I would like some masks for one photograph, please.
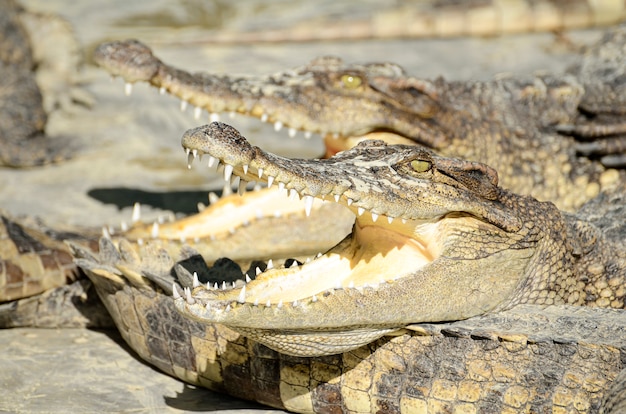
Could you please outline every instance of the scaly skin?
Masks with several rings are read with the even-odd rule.
[[[525,305],[512,310],[453,323],[415,325],[397,336],[382,338],[362,347],[339,355],[304,358],[278,353],[219,324],[205,324],[180,316],[169,293],[172,283],[183,283],[170,271],[178,263],[150,244],[139,246],[120,241],[117,248],[107,239],[102,239],[99,256],[77,249],[78,263],[85,269],[127,343],[144,360],[168,374],[190,383],[274,407],[302,413],[368,413],[381,411],[393,413],[438,412],[476,412],[483,413],[528,412],[559,412],[598,413],[601,406],[621,404],[626,401],[626,389],[623,383],[612,384],[619,372],[624,377],[626,346],[624,332],[626,320],[623,310],[582,307],[553,306],[548,308]]]
[[[437,412],[465,411],[486,413],[555,411],[597,413],[601,406],[616,414],[626,401],[624,382],[624,310],[568,305],[518,305],[513,308],[452,323],[409,325],[407,330],[335,356],[296,357],[278,353],[221,325],[181,318],[170,296],[178,284],[199,293],[198,280],[206,283],[215,267],[189,266],[189,251],[174,260],[159,241],[148,241],[141,245],[103,238],[97,255],[75,246],[76,262],[85,269],[128,344],[145,360],[172,376],[218,391],[296,412],[419,412],[427,409]],[[390,153],[400,159],[402,151],[429,158],[444,184],[439,186],[444,205],[463,203],[478,216],[448,213],[450,245],[458,245],[458,254],[476,248],[468,239],[479,237],[472,233],[487,234],[492,243],[482,243],[473,260],[482,261],[500,247],[505,248],[507,238],[514,239],[509,246],[532,248],[534,234],[551,233],[542,239],[544,251],[537,251],[533,256],[549,264],[562,249],[551,245],[551,237],[577,241],[580,256],[557,258],[557,279],[568,265],[588,270],[585,301],[607,297],[601,290],[608,287],[624,290],[624,258],[624,193],[604,194],[581,211],[591,222],[559,215],[552,205],[514,196],[498,188],[493,170],[479,164],[436,157],[414,147],[403,147]],[[231,163],[244,156],[251,172],[269,157],[274,164],[285,163],[289,168],[278,171],[267,165],[263,167],[279,181],[293,178],[286,187],[306,183],[289,171],[308,172],[311,161],[291,161],[266,154],[247,145],[231,128],[214,124],[210,129],[224,133],[229,145],[213,141],[211,154],[229,154]],[[329,178],[350,181],[350,153],[317,164],[316,173],[307,183],[319,184]],[[369,158],[386,148],[382,143],[362,144],[352,152],[364,152],[358,161],[360,186],[372,185],[363,169]],[[290,274],[294,280],[306,266],[328,263],[324,256],[302,267],[263,272],[247,284],[247,296],[254,294],[253,284],[263,284],[268,275]],[[384,240],[385,228],[391,227],[382,214],[374,223],[369,212],[357,220],[377,233],[375,245]],[[521,285],[517,301],[558,302],[561,296],[542,295],[548,287],[536,289],[538,301]],[[356,207],[378,198],[384,206],[390,200],[373,191],[351,203]],[[454,232],[455,221],[473,220],[472,231],[463,235]],[[230,311],[231,315],[247,305],[237,303],[241,290],[225,289],[221,295],[236,294]],[[355,285],[353,296],[335,306],[350,306],[349,300],[362,301],[372,288],[358,292]],[[299,348],[327,352],[323,331],[321,339]],[[319,295],[318,304],[327,303],[350,288],[332,289],[329,296]],[[282,310],[276,305],[258,305],[271,320]],[[607,260],[608,275],[617,272],[606,284],[597,260]],[[388,169],[380,156],[372,169],[382,178]],[[395,297],[376,310],[374,316],[395,309]],[[617,241],[623,244],[613,257],[607,259],[605,249]],[[199,146],[205,140],[194,131],[185,135]],[[234,271],[237,287],[246,284],[241,270]],[[402,179],[394,183],[380,179],[380,188],[402,184]],[[508,231],[483,221],[479,216],[488,216]],[[292,313],[293,302],[283,302],[282,313]],[[353,195],[359,189],[344,189],[340,200]],[[443,301],[451,288],[434,293]],[[393,199],[398,211],[404,206],[402,199]],[[463,292],[455,301],[466,303],[467,292]],[[339,177],[331,171],[343,167],[344,174]],[[302,301],[296,307],[311,308],[311,304]],[[499,288],[488,293],[495,301]],[[414,294],[411,310],[421,295]],[[414,166],[422,170],[425,165],[417,161]],[[315,185],[320,190],[338,188]],[[412,263],[406,260],[401,267],[409,268]],[[313,279],[324,278],[325,269]],[[563,226],[575,225],[563,234]],[[392,288],[399,280],[380,288]],[[350,313],[340,313],[339,322]],[[421,311],[411,321],[421,320]],[[196,271],[199,279],[192,278],[191,272]],[[297,287],[306,294],[307,286]],[[367,264],[375,267],[375,258]]]
[[[201,321],[224,324],[281,352],[294,355],[323,355],[347,351],[411,323],[457,320],[511,308],[520,304],[563,304],[623,308],[626,291],[626,255],[623,218],[612,224],[622,231],[603,232],[590,222],[560,212],[552,204],[513,194],[499,187],[497,172],[484,164],[441,157],[417,146],[390,146],[381,141],[366,141],[327,160],[292,160],[276,156],[251,145],[233,128],[224,124],[214,123],[185,132],[182,145],[193,155],[210,155],[245,180],[270,180],[300,195],[306,204],[316,198],[334,201],[351,209],[357,216],[352,234],[325,254],[310,263],[287,269],[272,269],[262,273],[253,281],[237,289],[218,290],[198,284],[183,297],[177,294],[176,305],[184,314]],[[625,205],[621,187],[616,209]]]
[[[606,188],[623,178],[623,171],[607,170],[607,166],[626,165],[626,126],[623,114],[626,102],[623,78],[625,63],[626,25],[611,31],[582,57],[580,65],[570,74],[513,77],[484,82],[450,82],[440,79],[429,81],[409,76],[395,64],[348,65],[336,58],[320,58],[303,67],[269,76],[253,77],[189,73],[165,64],[152,54],[148,47],[136,41],[113,42],[101,45],[95,52],[94,60],[112,74],[121,76],[128,82],[147,82],[215,115],[220,112],[238,112],[274,123],[277,128],[287,127],[291,134],[298,130],[340,137],[326,140],[331,153],[352,146],[364,133],[368,139],[375,133],[390,143],[419,143],[435,150],[442,155],[486,163],[498,171],[502,186],[515,192],[554,202],[561,209],[574,210]],[[581,143],[571,135],[590,141]]]

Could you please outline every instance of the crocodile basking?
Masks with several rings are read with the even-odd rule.
[[[51,137],[46,135],[45,127],[49,113],[60,108],[67,109],[74,103],[90,104],[90,97],[75,86],[78,61],[77,46],[68,23],[57,16],[38,14],[26,11],[13,0],[0,0],[0,165],[15,167],[31,167],[58,161],[68,158],[76,148],[67,137]]]
[[[559,212],[553,205],[500,189],[495,171],[483,164],[441,157],[424,148],[368,141],[327,160],[288,160],[252,147],[232,127],[217,123],[187,131],[182,144],[193,154],[215,157],[245,179],[270,180],[300,194],[307,204],[312,196],[350,208],[357,216],[352,234],[326,253],[307,262],[239,275],[233,286],[215,286],[210,267],[190,267],[185,263],[196,252],[187,252],[175,261],[157,240],[140,246],[124,240],[101,239],[98,256],[77,247],[75,252],[127,342],[140,356],[165,372],[192,383],[296,412],[411,412],[418,410],[477,412],[535,411],[598,412],[604,398],[605,412],[621,412],[612,405],[625,404],[624,367],[626,318],[624,312],[626,253],[624,246],[624,191],[603,194],[583,208],[577,216]]]
[[[582,56],[579,64],[566,74],[504,77],[485,82],[473,81],[456,82],[439,79],[431,81],[409,76],[396,64],[349,65],[336,58],[319,58],[302,67],[268,76],[251,77],[230,75],[192,74],[163,63],[143,44],[133,40],[107,43],[97,47],[94,60],[112,74],[122,76],[129,87],[134,82],[147,82],[178,97],[185,103],[210,112],[213,120],[222,112],[241,113],[274,123],[276,129],[287,128],[292,136],[299,130],[327,135],[327,145],[331,153],[352,146],[356,137],[372,138],[375,132],[386,141],[396,143],[420,143],[444,155],[486,163],[498,171],[502,185],[515,192],[554,202],[560,208],[572,211],[623,177],[623,172],[608,168],[625,165],[626,138],[624,114],[626,106],[626,85],[623,81],[626,55],[626,25],[611,30]]]

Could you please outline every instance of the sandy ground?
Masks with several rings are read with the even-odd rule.
[[[96,45],[103,41],[133,37],[150,44],[162,59],[188,70],[237,73],[270,73],[303,64],[320,55],[336,55],[353,62],[390,61],[401,64],[409,73],[428,78],[443,76],[448,79],[486,79],[500,72],[530,73],[537,70],[563,71],[574,59],[574,51],[552,34],[525,35],[512,37],[439,40],[410,40],[281,44],[217,46],[204,43],[216,27],[244,27],[268,23],[277,24],[311,13],[324,13],[324,7],[307,10],[297,2],[275,2],[265,9],[257,7],[265,3],[249,0],[230,7],[226,2],[163,1],[111,1],[29,0],[24,2],[30,9],[59,13],[72,23],[84,54],[83,87],[96,99],[92,108],[77,108],[71,113],[58,113],[51,117],[48,127],[49,135],[69,135],[81,149],[75,158],[62,164],[26,170],[0,169],[0,206],[13,214],[37,215],[50,224],[59,223],[86,226],[118,225],[121,220],[129,220],[133,201],[144,201],[143,214],[148,219],[164,213],[160,208],[172,208],[173,191],[205,192],[220,187],[220,179],[198,169],[187,170],[185,157],[180,146],[180,138],[186,129],[208,122],[207,113],[195,121],[191,109],[181,113],[178,101],[144,85],[137,85],[130,97],[124,96],[121,80],[111,82],[107,74],[90,64],[90,55]],[[227,412],[260,412],[247,403],[192,388],[161,374],[132,357],[115,336],[92,331],[72,330],[39,331],[30,329],[0,331],[0,389],[0,412]],[[285,130],[277,133],[269,126],[241,118],[223,119],[237,127],[255,144],[287,156],[314,156],[321,153],[321,139],[288,138]],[[587,44],[598,38],[600,32],[592,30],[565,34],[574,45]],[[191,211],[198,201],[206,201],[206,195],[182,200],[184,205],[175,207],[180,211]],[[149,201],[147,195],[157,195],[160,201]],[[254,10],[264,10],[256,21]]]

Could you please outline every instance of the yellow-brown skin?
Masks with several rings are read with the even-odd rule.
[[[437,156],[426,150],[413,146],[389,146],[380,141],[367,141],[328,160],[290,160],[270,154],[250,145],[235,129],[224,124],[215,123],[186,131],[182,144],[189,151],[212,156],[229,165],[244,179],[258,178],[258,170],[263,170],[263,180],[269,177],[305,198],[314,197],[337,201],[351,209],[358,216],[351,236],[316,260],[295,268],[266,271],[241,289],[215,290],[201,286],[177,299],[177,305],[185,314],[202,321],[223,323],[283,352],[300,355],[334,353],[371,341],[376,331],[381,335],[414,322],[462,319],[527,303],[547,305],[560,304],[624,307],[624,268],[623,240],[618,236],[608,239],[591,223],[561,213],[553,205],[510,193],[498,187],[496,171],[482,164]],[[327,346],[323,349],[299,345],[320,340]]]

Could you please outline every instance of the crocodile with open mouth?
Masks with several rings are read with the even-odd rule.
[[[483,164],[441,157],[424,148],[368,140],[327,160],[289,160],[252,147],[231,126],[217,123],[187,131],[182,140],[190,155],[214,157],[242,178],[270,181],[302,196],[307,204],[312,196],[350,208],[357,218],[351,235],[311,262],[254,272],[248,281],[242,273],[233,287],[207,282],[208,268],[185,269],[185,260],[174,261],[157,241],[140,247],[122,240],[102,239],[99,256],[77,248],[75,252],[130,346],[143,358],[168,373],[186,381],[297,412],[412,412],[416,410],[484,412],[563,410],[618,412],[626,401],[624,365],[625,226],[624,190],[603,194],[583,208],[578,216],[559,212],[551,203],[539,202],[527,196],[518,196],[499,187],[495,171]],[[181,318],[174,306],[189,318]]]
[[[178,296],[177,305],[183,313],[214,323],[223,323],[285,353],[308,355],[307,344],[312,344],[312,355],[341,352],[413,322],[437,322],[461,319],[510,308],[518,304],[566,304],[624,308],[626,261],[623,232],[608,238],[588,222],[562,213],[551,203],[509,193],[499,187],[497,172],[484,164],[441,157],[420,147],[385,144],[381,141],[366,141],[327,160],[291,160],[275,156],[249,144],[235,129],[224,124],[214,123],[187,131],[181,142],[192,155],[207,155],[216,159],[245,180],[264,180],[296,192],[308,205],[314,198],[329,199],[350,208],[357,216],[351,235],[313,262],[284,270],[269,270],[241,288],[224,291],[198,286],[185,298]]]
[[[498,171],[503,186],[517,193],[533,195],[541,200],[552,201],[560,208],[572,211],[624,176],[608,166],[624,166],[624,149],[626,145],[624,117],[625,95],[623,78],[625,65],[626,25],[611,30],[583,55],[579,64],[567,74],[505,77],[490,81],[451,82],[440,79],[430,81],[406,75],[396,64],[349,65],[337,58],[319,58],[302,67],[268,76],[255,77],[230,75],[194,74],[169,66],[158,59],[146,45],[134,40],[106,43],[98,47],[94,55],[94,60],[112,74],[122,76],[130,89],[132,82],[147,82],[196,107],[197,113],[205,108],[214,121],[221,112],[241,113],[274,123],[276,129],[287,128],[291,136],[299,130],[327,135],[326,143],[331,153],[351,146],[360,139],[378,137],[392,143],[419,143],[437,151],[441,155],[461,158],[486,163]]]

